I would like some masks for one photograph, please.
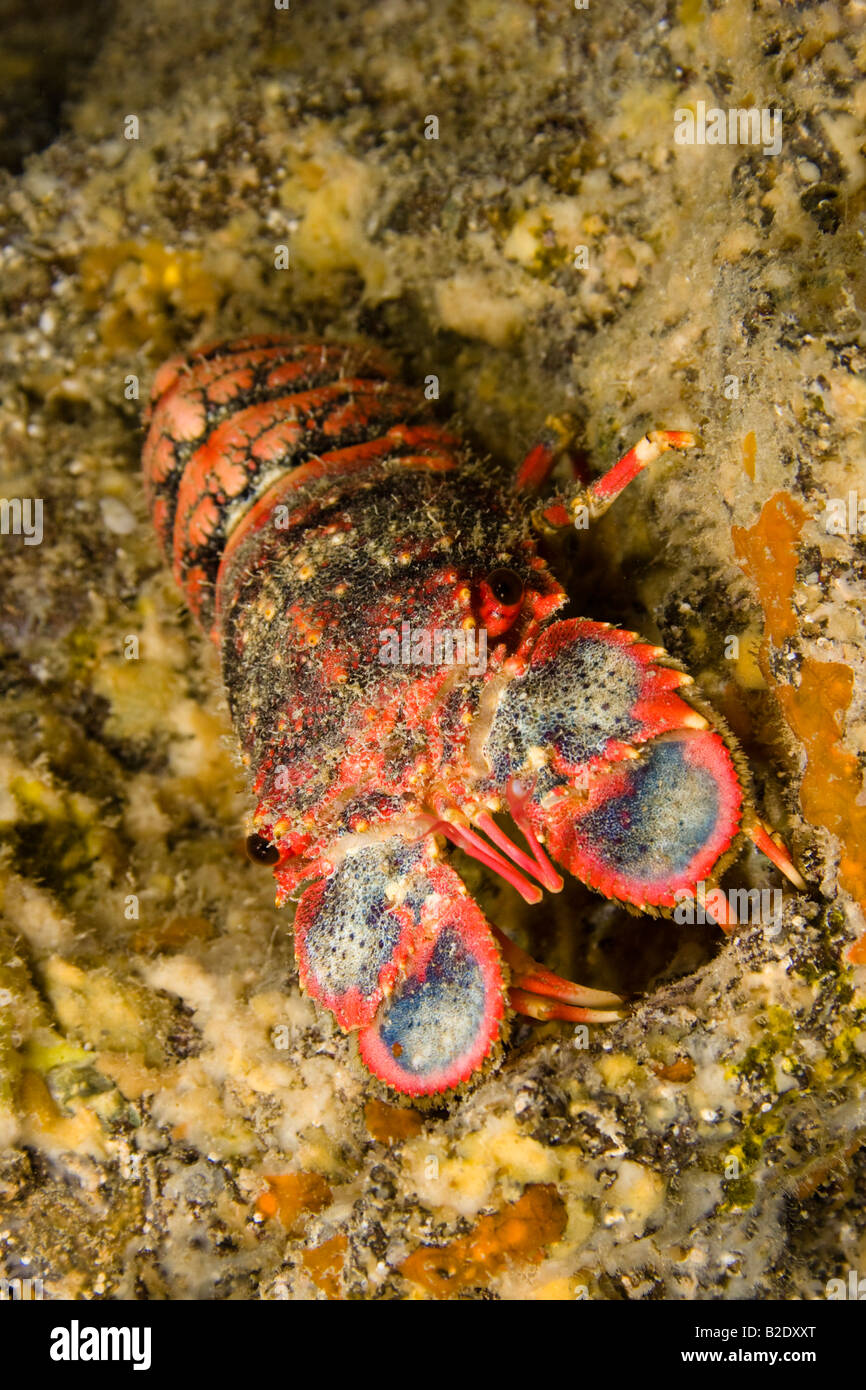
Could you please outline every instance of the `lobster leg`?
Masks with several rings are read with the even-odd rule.
[[[624,1002],[621,996],[610,992],[591,989],[568,981],[548,970],[494,926],[492,930],[504,959],[511,972],[511,984],[508,992],[511,1005],[515,1011],[539,1020],[558,1019],[573,1022],[598,1023],[616,1021],[625,1016],[620,1007]]]
[[[795,887],[802,891],[807,888],[805,881],[795,866],[787,849],[772,838],[771,830],[761,821],[757,821],[747,832],[755,845],[780,871]]]
[[[516,474],[514,486],[518,492],[536,492],[542,487],[558,457],[568,451],[576,432],[574,423],[569,416],[550,416],[546,418],[544,430],[540,438],[521,463]]]
[[[695,448],[700,442],[697,436],[688,431],[652,431],[644,436],[606,473],[587,487],[580,487],[566,497],[557,497],[542,506],[535,516],[536,527],[543,531],[574,525],[585,527],[588,521],[602,515],[631,481],[645,468],[671,449]],[[557,452],[549,444],[541,444],[529,454],[518,472],[518,487],[537,485],[537,481],[549,468]]]

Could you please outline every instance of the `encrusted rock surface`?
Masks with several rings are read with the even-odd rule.
[[[828,1277],[866,1266],[864,1126],[866,910],[863,536],[827,522],[865,481],[862,473],[866,46],[858,4],[609,3],[578,10],[540,0],[291,7],[120,0],[79,46],[62,116],[40,110],[33,34],[21,31],[14,88],[35,135],[2,143],[0,495],[43,499],[43,542],[0,536],[2,923],[0,930],[0,1240],[5,1277],[40,1276],[47,1294],[82,1297],[823,1298]],[[156,552],[139,486],[140,396],[165,355],[205,339],[277,328],[371,337],[390,347],[415,383],[430,374],[481,450],[518,461],[552,410],[580,419],[589,467],[599,472],[651,425],[701,430],[703,451],[665,460],[559,557],[580,612],[642,630],[683,660],[744,742],[761,811],[784,831],[810,883],[808,895],[785,888],[781,921],[721,932],[628,915],[577,887],[529,912],[469,867],[466,876],[491,915],[552,966],[596,985],[643,992],[629,1021],[585,1038],[562,1026],[518,1026],[503,1068],[467,1098],[424,1113],[387,1105],[353,1058],[352,1047],[297,989],[288,914],[273,908],[270,877],[242,856],[246,796],[212,654],[195,634]],[[782,146],[676,144],[675,112],[698,105],[780,109]],[[730,884],[778,887],[766,862],[749,855]]]

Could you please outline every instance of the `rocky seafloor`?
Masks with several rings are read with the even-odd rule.
[[[816,1299],[832,1277],[866,1269],[866,826],[863,638],[866,552],[855,509],[863,494],[866,42],[862,4],[704,3],[384,0],[379,5],[153,0],[34,13],[3,0],[1,170],[0,495],[43,500],[42,543],[0,534],[0,832],[0,1275],[42,1278],[46,1296],[84,1298]],[[594,529],[563,546],[557,560],[583,613],[639,630],[683,660],[743,743],[760,812],[784,834],[809,884],[798,894],[752,851],[725,883],[784,889],[782,917],[730,932],[628,914],[575,885],[531,911],[473,865],[460,864],[489,914],[550,966],[597,986],[639,992],[629,1019],[581,1037],[564,1024],[516,1026],[503,1066],[469,1095],[424,1111],[393,1105],[360,1069],[351,1044],[298,989],[288,912],[273,907],[271,877],[243,857],[247,795],[212,654],[193,628],[158,553],[142,499],[140,410],[154,370],[170,352],[229,334],[279,330],[372,338],[393,352],[411,383],[439,376],[442,402],[482,451],[516,464],[553,411],[576,415],[588,468],[598,473],[653,425],[700,430],[703,449],[659,462]],[[677,144],[675,113],[698,105],[780,111],[781,145]]]

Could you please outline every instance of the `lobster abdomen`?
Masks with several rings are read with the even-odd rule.
[[[382,435],[417,409],[417,395],[392,380],[388,362],[374,349],[261,336],[206,346],[189,359],[175,358],[164,364],[154,380],[147,417],[149,427],[143,455],[146,488],[158,536],[193,614],[209,632],[214,618],[214,585],[225,547],[240,520],[282,474],[318,456],[339,454]]]

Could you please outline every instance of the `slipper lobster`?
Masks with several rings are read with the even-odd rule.
[[[295,946],[301,984],[356,1039],[362,1062],[388,1087],[411,1098],[435,1096],[471,1081],[500,1057],[511,1010],[539,1019],[605,1022],[622,1017],[620,996],[571,983],[545,969],[487,921],[444,855],[449,841],[500,875],[531,903],[564,885],[554,861],[598,892],[640,911],[665,912],[714,883],[748,835],[796,885],[803,879],[751,807],[733,738],[664,649],[599,621],[555,618],[568,597],[538,551],[538,533],[598,517],[638,473],[667,450],[691,448],[695,436],[670,430],[648,434],[603,477],[543,504],[538,493],[563,445],[553,426],[520,467],[510,494],[490,466],[422,411],[417,392],[399,383],[386,357],[373,347],[260,335],[208,346],[158,369],[147,411],[143,474],[157,535],[194,617],[219,648],[230,709],[257,800],[247,844],[251,858],[274,867],[278,903],[296,898]],[[509,814],[523,848],[493,817]]]

